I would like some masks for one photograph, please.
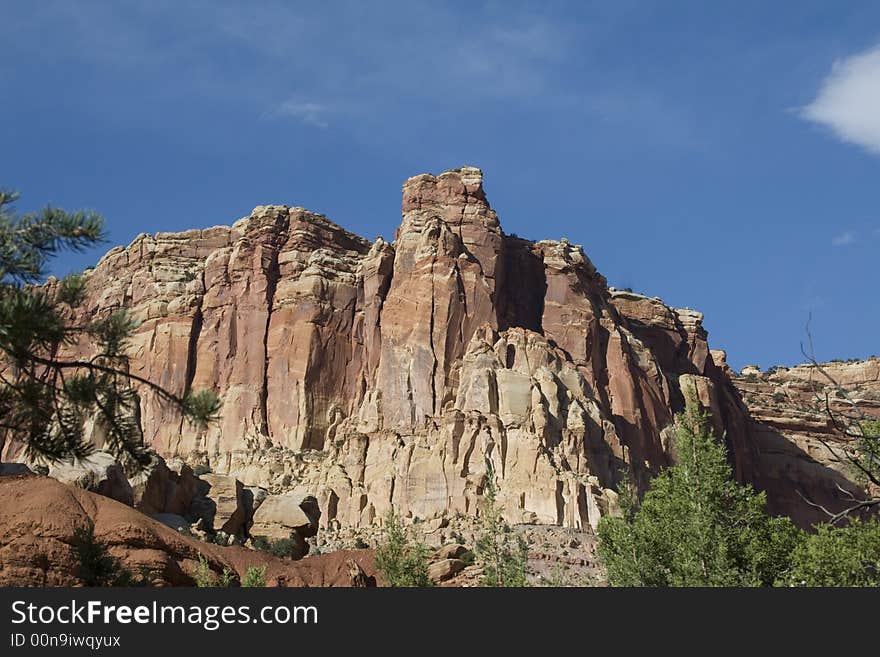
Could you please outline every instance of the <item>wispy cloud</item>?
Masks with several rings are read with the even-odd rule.
[[[303,101],[298,99],[292,98],[281,103],[267,114],[272,116],[281,117],[290,117],[299,121],[305,124],[324,129],[330,127],[327,118],[329,111],[328,105],[311,101]]]
[[[835,62],[830,73],[823,82],[816,98],[802,110],[801,114],[806,119],[830,128],[839,139],[862,147],[872,153],[880,155],[880,44],[869,50]]]
[[[491,110],[559,113],[587,126],[602,122],[603,132],[623,134],[627,140],[691,148],[697,142],[692,111],[660,88],[620,79],[611,68],[593,63],[588,54],[600,48],[616,18],[600,12],[590,24],[567,20],[566,12],[542,10],[530,4],[492,1],[471,4],[465,20],[460,9],[428,0],[390,0],[380,8],[354,0],[342,0],[324,5],[276,2],[243,5],[229,0],[194,0],[185,4],[169,0],[131,0],[115,3],[67,3],[62,0],[47,0],[36,9],[18,12],[10,21],[10,38],[0,49],[12,47],[51,66],[72,59],[94,71],[110,102],[92,105],[89,110],[126,118],[144,110],[137,94],[148,89],[150,110],[206,103],[218,110],[229,110],[257,118],[285,119],[316,128],[345,130],[385,143],[442,118]],[[34,47],[49,38],[53,48]],[[572,67],[585,73],[574,77]]]
[[[847,231],[833,237],[831,242],[833,246],[837,247],[851,245],[856,241],[856,235],[854,231]]]

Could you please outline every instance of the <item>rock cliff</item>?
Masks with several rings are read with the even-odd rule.
[[[82,313],[94,317],[125,306],[141,321],[131,352],[134,371],[179,394],[191,388],[213,388],[223,400],[222,421],[198,432],[145,389],[140,402],[143,439],[166,459],[178,458],[272,492],[316,495],[323,527],[370,525],[393,505],[412,519],[477,511],[490,475],[509,521],[592,527],[616,502],[615,486],[623,475],[644,486],[652,474],[670,462],[669,443],[673,414],[684,406],[683,389],[692,385],[726,439],[737,477],[769,489],[777,511],[799,514],[803,505],[769,468],[752,419],[717,352],[710,352],[700,312],[668,307],[658,299],[609,288],[581,247],[564,240],[531,242],[503,232],[483,190],[481,170],[466,167],[436,175],[418,175],[403,183],[402,222],[393,241],[367,241],[300,207],[261,206],[231,226],[139,236],[128,246],[112,249],[88,275],[88,297]],[[17,447],[9,443],[3,460],[15,460]],[[815,477],[826,476],[821,462]]]
[[[839,361],[821,364],[821,373],[815,366],[777,367],[763,372],[757,367],[746,367],[738,374],[731,372],[731,377],[750,412],[749,429],[759,453],[762,486],[767,490],[771,512],[784,513],[795,509],[802,523],[827,519],[819,509],[804,504],[803,497],[835,511],[840,509],[841,488],[858,493],[854,469],[838,458],[845,437],[835,428],[832,415],[843,419],[853,414],[853,404],[858,408],[857,413],[866,418],[880,419],[880,359],[871,359],[847,362]],[[849,396],[848,401],[839,391]]]

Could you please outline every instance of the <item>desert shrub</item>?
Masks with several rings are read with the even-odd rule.
[[[251,542],[253,549],[260,551],[268,552],[270,547],[270,543],[268,539],[262,536],[251,536]]]
[[[267,567],[265,566],[259,568],[255,566],[249,566],[241,583],[241,587],[251,587],[260,588],[266,586],[266,575]]]
[[[269,551],[272,555],[282,558],[298,558],[301,553],[301,543],[297,540],[291,537],[291,538],[280,539],[270,543]]]
[[[302,552],[302,547],[301,540],[294,538],[293,531],[289,538],[275,540],[271,540],[262,536],[252,536],[251,538],[253,549],[266,552],[280,558],[298,558]]]
[[[225,588],[231,587],[235,580],[235,575],[225,568],[222,573],[218,576],[211,568],[206,558],[201,554],[199,554],[198,561],[194,574],[194,578],[197,587],[202,588],[220,587]]]

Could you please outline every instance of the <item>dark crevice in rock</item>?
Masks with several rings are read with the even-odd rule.
[[[279,258],[280,250],[289,230],[289,220],[285,219],[282,230],[276,230],[273,235],[275,239],[272,244],[263,246],[270,249],[270,259],[264,271],[267,285],[266,294],[266,304],[267,312],[265,326],[262,337],[262,344],[264,357],[262,383],[260,398],[260,417],[261,423],[260,432],[271,438],[271,433],[268,418],[268,378],[269,364],[268,337],[272,317],[277,286],[281,276]]]
[[[198,302],[194,313],[190,331],[187,354],[187,359],[185,381],[184,394],[189,393],[191,389],[197,367],[198,347],[198,343],[201,333],[204,319],[203,314],[203,302],[205,287],[204,270],[201,274],[202,286],[202,292],[198,297]]]
[[[533,243],[517,237],[504,236],[502,253],[498,255],[503,259],[502,274],[495,292],[496,320],[501,331],[511,328],[524,328],[543,334],[543,324],[544,304],[547,288],[547,278],[542,257],[533,251]]]
[[[429,345],[433,361],[431,375],[431,416],[437,412],[436,404],[437,396],[436,383],[438,364],[434,340],[436,301],[435,276],[435,272],[436,258],[432,258],[431,267],[431,308],[429,326]]]

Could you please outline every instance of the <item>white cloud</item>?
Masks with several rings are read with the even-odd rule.
[[[303,101],[296,99],[288,99],[277,106],[272,113],[275,116],[284,116],[291,117],[300,121],[305,124],[321,128],[326,128],[330,126],[325,117],[329,110],[327,106],[321,103],[309,101]]]
[[[875,154],[880,155],[880,45],[869,50],[835,62],[830,73],[823,82],[816,98],[802,110],[802,117],[830,128],[838,138],[846,142],[858,145]]]
[[[852,231],[847,231],[832,238],[832,246],[844,246],[852,244],[856,241],[856,234]]]

